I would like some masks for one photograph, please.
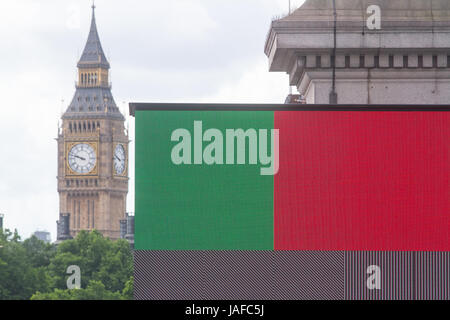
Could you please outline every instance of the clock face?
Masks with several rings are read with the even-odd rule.
[[[121,175],[125,172],[126,164],[126,158],[124,146],[122,144],[118,144],[115,149],[114,154],[114,168],[115,172],[117,175]]]
[[[69,152],[68,156],[68,160],[70,168],[75,172],[81,174],[87,174],[91,172],[94,168],[96,164],[96,154],[94,149],[91,145],[87,144],[80,143],[73,146]]]

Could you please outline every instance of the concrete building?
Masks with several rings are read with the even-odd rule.
[[[269,59],[270,72],[287,72],[291,86],[296,86],[308,104],[448,104],[450,100],[450,1],[446,0],[307,0],[301,7],[286,17],[273,21],[266,41],[265,52]]]
[[[50,232],[44,231],[35,231],[33,235],[38,239],[47,243],[50,243],[51,241],[51,236]]]

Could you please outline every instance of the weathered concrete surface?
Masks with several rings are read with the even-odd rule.
[[[450,1],[446,0],[336,0],[337,28],[336,45],[336,90],[338,94],[338,103],[362,103],[377,104],[381,103],[422,104],[447,104],[450,100],[450,64]],[[285,18],[273,21],[266,43],[265,52],[269,59],[269,70],[289,73],[291,85],[297,86],[300,92],[305,94],[308,103],[328,103],[332,80],[332,65],[331,60],[334,44],[334,13],[332,0],[307,0],[304,5]],[[378,5],[381,9],[381,30],[368,30],[366,23],[368,17],[367,8],[371,5]]]

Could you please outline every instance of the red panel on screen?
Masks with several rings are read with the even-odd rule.
[[[275,250],[359,250],[450,251],[450,112],[319,112],[275,112],[275,128],[280,129],[280,171],[275,177]]]

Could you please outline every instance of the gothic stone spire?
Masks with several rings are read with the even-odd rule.
[[[71,103],[63,116],[63,119],[96,118],[107,118],[121,120],[125,119],[118,109],[111,92],[111,88],[109,80],[109,71],[110,65],[107,60],[101,45],[97,29],[95,17],[95,6],[92,6],[92,17],[91,26],[87,42],[85,48],[78,64],[78,80],[74,97]]]
[[[110,68],[109,62],[107,60],[102,47],[99,37],[96,24],[95,13],[95,4],[92,7],[92,17],[90,30],[88,38],[82,55],[78,63],[78,67],[89,67],[93,68],[98,67],[102,67],[108,69]]]

